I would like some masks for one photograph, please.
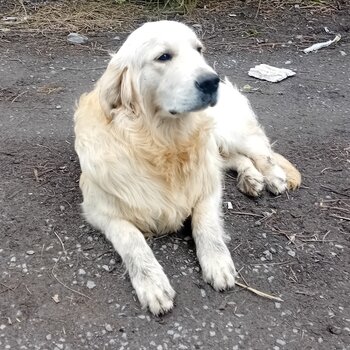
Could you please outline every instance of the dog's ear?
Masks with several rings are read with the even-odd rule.
[[[123,109],[135,116],[139,113],[139,107],[138,96],[134,84],[131,70],[127,67],[120,67],[115,64],[110,64],[101,78],[98,83],[99,89],[99,98],[102,109],[108,118],[112,118],[114,113],[118,110]]]

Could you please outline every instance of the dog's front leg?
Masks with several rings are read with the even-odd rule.
[[[201,200],[194,209],[192,215],[192,231],[194,240],[196,245],[197,255],[201,267],[204,280],[209,283],[217,290],[224,290],[233,287],[235,282],[236,271],[229,251],[224,240],[225,235],[223,228],[223,224],[220,217],[221,193],[219,192],[208,198]]]
[[[151,249],[148,245],[143,235],[134,225],[129,222],[124,220],[112,219],[105,229],[106,236],[112,243],[114,247],[123,260],[128,272],[133,286],[137,294],[139,301],[144,308],[148,307],[153,314],[158,315],[169,311],[173,306],[173,300],[175,296],[175,292],[171,286],[168,279],[161,266],[156,259]]]

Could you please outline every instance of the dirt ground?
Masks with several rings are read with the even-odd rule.
[[[243,282],[257,289],[281,297],[284,302],[276,302],[258,296],[238,287],[220,294],[202,281],[190,231],[185,227],[182,232],[148,241],[177,293],[176,306],[169,314],[158,318],[141,309],[119,257],[100,233],[89,226],[80,215],[79,164],[73,146],[72,119],[75,101],[81,93],[90,89],[101,74],[108,61],[108,51],[117,49],[130,30],[129,24],[119,30],[88,33],[90,43],[80,46],[68,45],[65,32],[39,34],[21,30],[0,31],[0,175],[0,349],[49,349],[54,350],[107,349],[350,349],[350,254],[350,98],[350,13],[345,1],[337,6],[317,8],[289,5],[271,12],[248,4],[235,7],[227,1],[225,6],[201,8],[186,16],[176,18],[193,25],[206,43],[208,59],[222,76],[227,75],[246,91],[276,149],[297,165],[303,176],[303,184],[299,191],[276,197],[267,194],[254,201],[237,191],[235,174],[229,173],[225,176],[223,205],[226,230],[232,238],[229,246]],[[290,68],[297,72],[296,76],[277,84],[256,80],[247,76],[248,69],[260,63]],[[324,26],[343,36],[339,43],[315,53],[305,54],[301,50],[315,42],[332,39],[335,34],[325,33]],[[6,15],[8,2],[0,2],[1,15]],[[145,19],[139,18],[132,23],[135,27]],[[233,209],[228,209],[226,202],[231,202]]]

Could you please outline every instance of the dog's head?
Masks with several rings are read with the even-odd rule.
[[[130,35],[120,49],[112,58],[106,71],[99,82],[101,104],[106,113],[110,114],[113,109],[125,108],[137,115],[142,110],[153,115],[157,114],[163,117],[178,117],[191,112],[200,110],[216,104],[219,78],[215,72],[206,62],[202,54],[203,45],[192,30],[184,24],[171,21],[158,21],[144,24]]]

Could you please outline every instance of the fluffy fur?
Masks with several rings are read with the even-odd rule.
[[[161,21],[146,24],[132,33],[121,48],[112,58],[106,70],[92,91],[81,96],[75,115],[76,151],[79,157],[82,172],[80,182],[83,199],[82,208],[87,221],[104,233],[122,258],[141,304],[155,314],[165,313],[172,308],[175,293],[167,277],[146,242],[145,235],[162,234],[178,230],[186,219],[191,215],[193,236],[204,279],[218,291],[234,287],[236,273],[230,253],[224,241],[225,236],[221,219],[221,181],[224,168],[234,168],[238,173],[238,188],[250,196],[259,196],[265,187],[275,195],[300,185],[300,174],[286,159],[272,151],[268,140],[258,122],[246,98],[227,80],[219,84],[213,69],[207,65],[201,53],[202,44],[191,29],[179,22]]]

